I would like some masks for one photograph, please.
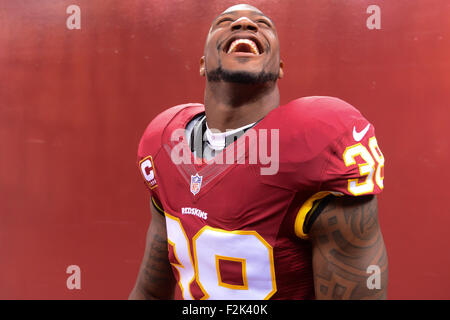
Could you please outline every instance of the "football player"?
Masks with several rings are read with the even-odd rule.
[[[378,222],[376,194],[383,190],[384,159],[375,136],[374,127],[351,105],[337,98],[320,96],[299,98],[280,107],[277,82],[283,75],[277,32],[272,20],[255,7],[241,4],[229,8],[214,19],[208,34],[200,64],[200,75],[207,77],[203,104],[185,104],[168,109],[156,117],[145,130],[138,148],[138,165],[145,183],[150,191],[152,216],[143,261],[130,299],[172,299],[177,285],[182,299],[386,299],[387,285],[387,254]]]

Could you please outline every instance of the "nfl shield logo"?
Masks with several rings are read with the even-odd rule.
[[[202,181],[202,176],[200,176],[199,177],[198,172],[195,176],[191,175],[191,180],[190,191],[195,195],[199,192],[201,187]]]

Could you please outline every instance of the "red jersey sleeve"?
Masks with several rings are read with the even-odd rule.
[[[326,156],[327,156],[325,168],[322,176],[320,190],[323,191],[331,191],[354,196],[373,194],[378,194],[383,190],[384,170],[384,158],[375,135],[374,125],[370,123],[361,115],[353,118],[342,135],[331,144]]]
[[[147,127],[139,143],[137,158],[137,164],[144,183],[150,192],[153,204],[159,209],[163,209],[160,201],[161,197],[158,182],[160,178],[157,166],[159,153],[160,153],[162,145],[162,135],[167,125],[178,112],[186,106],[184,105],[179,105],[166,110],[154,118]]]
[[[314,108],[312,112],[314,116],[314,124],[320,123],[320,126],[314,125],[314,147],[318,146],[320,150],[316,152],[318,156],[311,161],[318,166],[312,166],[315,170],[311,170],[312,174],[311,180],[318,183],[317,191],[303,203],[296,217],[295,224],[295,233],[302,238],[307,238],[307,233],[304,228],[312,214],[320,202],[330,194],[339,195],[361,196],[380,193],[384,187],[384,158],[375,135],[375,128],[358,110],[346,102],[336,98],[328,97],[314,98]]]

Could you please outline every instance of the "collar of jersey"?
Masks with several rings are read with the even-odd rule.
[[[222,150],[225,148],[226,144],[226,139],[229,135],[230,136],[239,132],[242,132],[256,124],[256,122],[231,130],[227,130],[226,132],[219,132],[218,133],[216,129],[210,129],[206,121],[206,137],[209,144],[214,150]]]

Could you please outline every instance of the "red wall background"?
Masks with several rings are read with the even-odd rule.
[[[144,249],[145,235],[150,218],[147,193],[135,164],[138,141],[148,122],[163,109],[185,102],[202,102],[204,81],[198,74],[198,64],[210,23],[215,16],[236,1],[157,0],[57,0],[0,0],[0,299],[126,299],[133,286]],[[380,218],[389,257],[390,269],[389,299],[450,299],[450,256],[448,192],[450,153],[447,135],[450,116],[450,2],[446,0],[269,0],[249,1],[273,18],[278,28],[286,76],[280,83],[282,103],[298,97],[310,95],[330,95],[339,97],[355,105],[376,127],[378,140],[386,158],[385,190],[379,198]],[[81,7],[81,30],[68,30],[66,9],[71,3]],[[66,268],[73,263],[81,268],[81,290],[68,290]],[[366,25],[368,6],[374,4],[381,8],[381,30],[369,30]]]

